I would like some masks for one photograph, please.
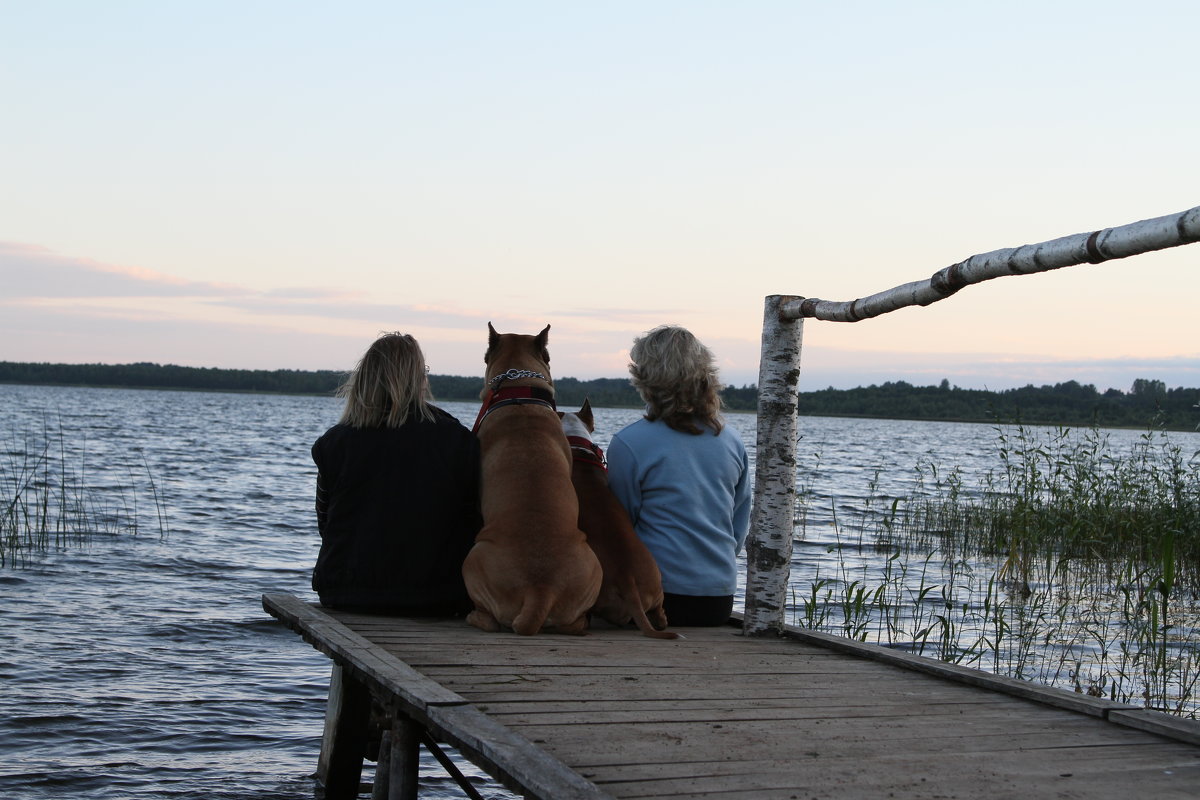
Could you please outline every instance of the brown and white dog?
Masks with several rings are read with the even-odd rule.
[[[469,623],[488,632],[510,627],[519,634],[530,635],[543,630],[582,635],[601,585],[601,566],[578,526],[578,504],[571,482],[571,454],[555,409],[547,346],[549,324],[538,335],[498,334],[489,322],[489,343],[485,358],[487,368],[480,412],[475,426],[481,445],[481,504],[483,526],[463,565],[463,576],[475,609],[466,617]]]
[[[668,639],[680,638],[678,633],[664,630],[668,623],[663,607],[663,592],[660,572],[652,555],[634,531],[630,518],[610,488],[602,450],[593,442],[594,420],[589,400],[585,400],[579,412],[560,412],[563,429],[573,454],[572,481],[579,504],[578,524],[603,568],[603,581],[592,613],[615,625],[624,626],[633,621],[645,636]]]

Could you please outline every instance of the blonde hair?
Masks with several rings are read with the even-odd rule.
[[[381,334],[371,345],[336,393],[347,401],[339,422],[356,428],[383,427],[397,428],[405,424],[411,415],[422,421],[433,421],[434,415],[429,404],[432,399],[427,380],[427,370],[423,354],[417,341],[410,335],[394,332]]]
[[[647,405],[645,418],[652,421],[660,419],[672,429],[692,434],[703,433],[697,421],[719,434],[724,424],[720,416],[722,385],[719,380],[713,353],[687,330],[678,326],[662,325],[635,339],[631,349],[629,369],[633,384]]]

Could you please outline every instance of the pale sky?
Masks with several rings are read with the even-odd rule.
[[[624,377],[632,337],[662,322],[686,325],[715,351],[728,384],[756,381],[764,296],[779,293],[846,301],[919,279],[970,255],[1169,214],[1200,205],[1200,110],[1196,86],[1200,2],[1126,2],[393,2],[0,0],[0,360],[76,363],[142,361],[231,368],[348,369],[380,330],[412,332],[435,373],[482,376],[487,327],[532,334],[549,322],[553,373],[577,378]],[[1200,387],[1200,243],[1159,253],[971,286],[944,302],[853,324],[806,321],[800,389],[845,388],[892,380],[992,389],[1073,380],[1126,390],[1138,377]]]

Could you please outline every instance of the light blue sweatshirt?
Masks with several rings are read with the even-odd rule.
[[[709,429],[697,436],[673,430],[662,422],[642,419],[614,434],[607,452],[610,486],[631,517],[635,530],[655,558],[661,572],[664,592],[683,595],[720,596],[735,594],[737,583],[736,558],[748,534],[751,502],[751,481],[746,450],[739,436],[727,426],[715,437]]]

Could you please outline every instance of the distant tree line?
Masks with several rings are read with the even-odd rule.
[[[800,393],[798,400],[799,413],[810,415],[881,417],[900,419],[1020,422],[1068,426],[1095,425],[1102,427],[1144,427],[1152,425],[1178,430],[1195,430],[1200,419],[1200,389],[1178,388],[1168,389],[1161,380],[1136,379],[1128,392],[1111,389],[1101,393],[1092,385],[1069,381],[1053,385],[1027,386],[999,391],[960,389],[943,380],[939,386],[916,386],[900,381],[846,390],[829,389]]]
[[[1144,427],[1152,424],[1178,430],[1194,430],[1200,417],[1200,389],[1169,388],[1160,380],[1136,379],[1128,392],[1111,389],[1100,394],[1093,385],[1070,382],[997,391],[962,389],[943,380],[939,386],[915,386],[901,380],[847,390],[827,389],[799,393],[798,412],[805,415],[931,420],[1024,422],[1029,424],[1094,425],[1105,427]],[[140,363],[120,365],[0,362],[0,383],[42,384],[332,395],[347,375],[340,371],[240,370]],[[643,403],[627,378],[578,379],[568,377],[555,379],[558,402],[566,409],[580,406],[586,397],[597,407],[638,408]],[[430,375],[430,386],[435,398],[448,401],[478,401],[482,377]],[[755,411],[757,404],[757,387],[748,385],[723,389],[724,406],[731,411]]]
[[[63,364],[0,362],[0,383],[53,384],[107,387],[150,388],[302,394],[331,394],[344,378],[344,373],[333,371],[269,370],[245,370],[187,367],[144,362],[116,365],[94,364]]]

